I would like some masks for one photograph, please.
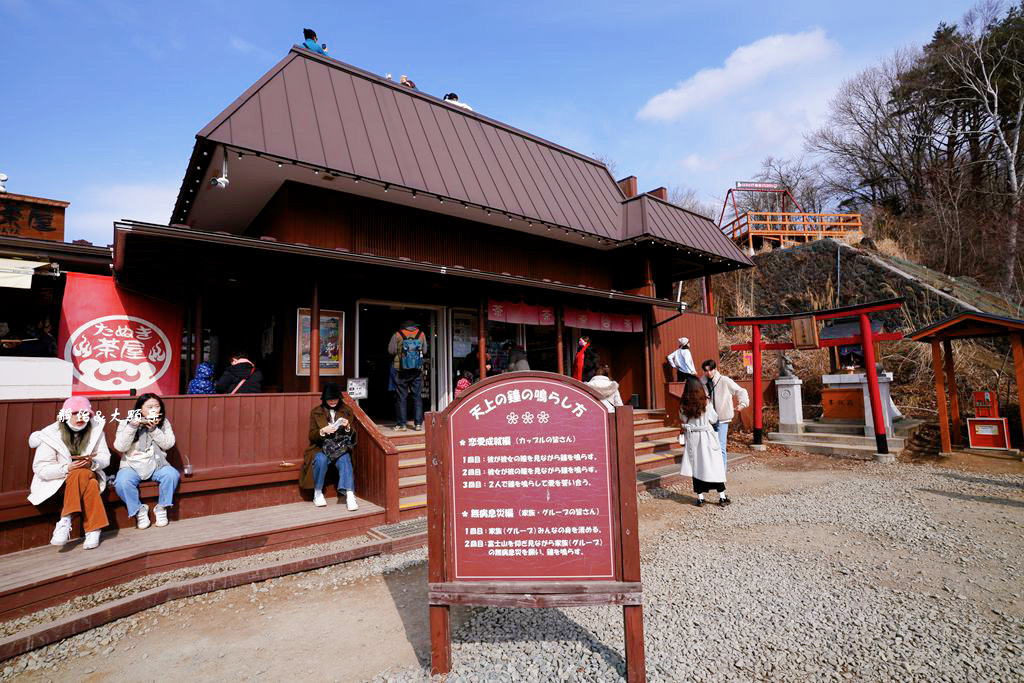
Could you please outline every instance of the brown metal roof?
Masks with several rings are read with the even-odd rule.
[[[339,62],[294,48],[289,55],[198,134],[211,141],[377,180],[614,239],[618,237],[620,217],[617,205],[623,196],[602,163],[499,123]]]
[[[186,223],[197,206],[210,215],[199,215],[199,222],[217,229],[218,205],[233,201],[207,189],[206,181],[216,144],[286,162],[275,179],[244,175],[249,193],[245,206],[258,211],[257,193],[275,191],[285,177],[295,180],[295,163],[417,191],[491,210],[522,222],[545,223],[616,242],[647,236],[708,255],[726,270],[753,264],[712,222],[646,195],[627,200],[603,163],[474,112],[451,106],[436,98],[346,64],[297,47],[200,131],[171,220],[172,224]],[[243,175],[251,172],[244,162],[239,162]],[[245,226],[224,227],[238,232]]]
[[[641,234],[651,235],[713,256],[753,265],[750,259],[729,239],[718,229],[714,222],[707,218],[691,212],[646,193],[635,200],[642,204]]]

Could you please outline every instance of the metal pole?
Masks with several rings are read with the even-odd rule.
[[[753,445],[762,446],[763,426],[762,406],[763,400],[761,344],[761,332],[759,324],[752,324],[752,333],[753,378]]]

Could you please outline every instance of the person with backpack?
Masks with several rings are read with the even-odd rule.
[[[423,412],[422,397],[424,358],[428,351],[426,336],[414,321],[406,320],[398,331],[393,334],[389,342],[388,351],[393,357],[393,367],[395,371],[396,413],[396,430],[405,430],[407,426],[407,402],[409,394],[412,393],[414,428],[418,431],[423,430]]]

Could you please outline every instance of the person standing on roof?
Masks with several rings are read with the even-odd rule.
[[[406,320],[398,331],[393,334],[389,342],[388,351],[393,357],[393,367],[395,371],[396,413],[396,430],[401,431],[407,429],[407,402],[409,394],[412,393],[414,426],[417,431],[423,430],[423,412],[422,397],[424,358],[428,351],[427,338],[414,321]]]
[[[400,84],[415,90],[416,86],[414,82],[410,80],[407,76],[403,74],[400,78]]]
[[[318,40],[316,33],[312,29],[304,28],[303,31],[304,39],[303,46],[316,53],[327,56],[328,54],[326,43],[322,44],[318,44],[317,40]]]
[[[458,95],[453,92],[444,95],[443,100],[447,103],[464,109],[469,111],[473,111],[472,107],[466,103],[459,100]]]

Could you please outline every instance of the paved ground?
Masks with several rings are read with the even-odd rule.
[[[694,508],[685,486],[641,496],[641,524],[649,680],[955,680],[990,681],[1024,680],[1024,468],[1018,463],[955,462],[962,470],[907,464],[885,466],[813,456],[772,454],[741,463],[730,475],[733,506]],[[191,672],[204,680],[426,681],[423,667],[430,646],[426,626],[424,551],[371,559],[168,604],[0,665],[0,676],[30,680],[164,680]],[[621,611],[611,607],[564,610],[455,609],[453,681],[556,680],[621,680]]]

